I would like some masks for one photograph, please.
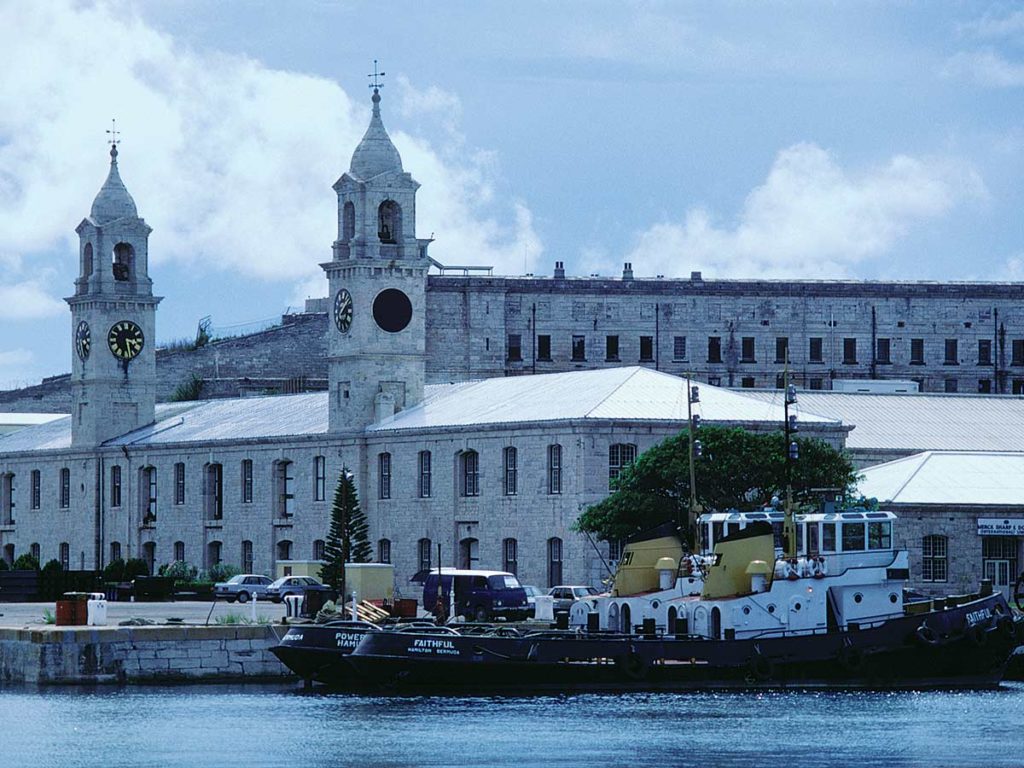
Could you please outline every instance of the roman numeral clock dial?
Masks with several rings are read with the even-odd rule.
[[[347,333],[351,326],[353,315],[353,302],[351,294],[346,289],[340,289],[337,294],[334,301],[333,313],[336,326],[341,333]]]
[[[109,330],[107,340],[109,349],[114,356],[125,363],[135,358],[142,350],[144,346],[144,335],[142,329],[132,321],[122,320],[114,324]]]
[[[75,347],[78,355],[83,362],[89,357],[91,347],[91,332],[88,323],[84,321],[80,321],[77,326],[75,336]]]

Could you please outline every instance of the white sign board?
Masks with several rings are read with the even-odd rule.
[[[977,518],[977,534],[980,536],[1024,536],[1024,518]]]

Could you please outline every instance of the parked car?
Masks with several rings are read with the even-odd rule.
[[[455,592],[455,613],[471,620],[483,622],[500,617],[513,621],[525,619],[528,615],[529,607],[526,593],[515,576],[507,572],[442,568],[441,575],[443,597],[445,608],[449,603],[453,583]],[[438,594],[438,570],[434,569],[428,572],[424,571],[413,577],[413,581],[423,581],[423,604],[425,611],[434,612]]]
[[[254,574],[240,574],[230,578],[225,582],[221,582],[214,585],[214,599],[226,599],[230,603],[238,602],[245,603],[254,596],[258,599],[267,599],[267,589],[273,581],[267,576]]]
[[[551,588],[548,593],[553,599],[553,609],[555,612],[560,611],[569,611],[576,601],[601,594],[596,588],[590,586],[578,585],[559,585]]]
[[[538,587],[533,585],[523,585],[523,588],[526,593],[528,605],[528,616],[533,617],[536,609],[535,600],[536,597],[545,595],[546,593]]]
[[[268,597],[275,602],[280,602],[289,595],[303,595],[308,591],[322,591],[329,588],[322,584],[313,577],[305,576],[287,576],[275,580],[267,589]]]

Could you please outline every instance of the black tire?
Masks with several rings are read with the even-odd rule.
[[[924,646],[934,646],[940,643],[940,639],[936,631],[925,623],[922,623],[915,632],[914,636],[918,643]]]
[[[488,611],[485,607],[481,605],[482,606],[476,606],[473,611],[473,615],[474,621],[483,623],[488,621],[489,617]]]
[[[243,591],[237,594],[237,599],[239,603],[244,604],[248,602],[250,596],[249,596],[248,592]]]
[[[843,669],[849,672],[854,673],[860,672],[864,668],[865,662],[865,655],[862,649],[854,646],[844,646],[839,653],[839,662]]]
[[[756,681],[761,682],[771,679],[774,673],[774,665],[771,660],[760,654],[755,654],[750,659],[748,663],[749,677]]]
[[[230,597],[226,597],[226,601],[230,604],[233,604],[236,600],[237,599],[233,596],[228,596]]]
[[[1003,616],[998,621],[996,626],[998,631],[1003,638],[1009,641],[1015,641],[1017,637],[1017,629],[1016,624],[1013,618],[1009,616]]]
[[[647,663],[640,655],[630,653],[621,657],[616,660],[616,666],[625,678],[632,681],[642,681],[646,679],[649,670]]]
[[[965,631],[965,636],[975,647],[982,647],[987,644],[988,634],[985,628],[979,624],[968,628]]]

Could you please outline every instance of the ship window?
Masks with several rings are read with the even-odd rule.
[[[774,541],[774,546],[778,548],[782,548],[783,522],[774,521],[770,524],[772,525]]]
[[[887,522],[872,522],[868,524],[868,549],[870,550],[891,548],[891,523]]]
[[[711,543],[713,544],[719,542],[723,537],[723,522],[712,522],[712,536]]]
[[[821,548],[821,552],[836,552],[836,538],[835,523],[822,523]]]
[[[741,525],[738,523],[731,523],[731,522],[727,524],[727,531],[726,535],[729,536],[739,532],[741,529]]]
[[[864,543],[865,527],[865,523],[845,523],[842,528],[842,549],[844,552],[851,551],[863,551],[865,548]]]

